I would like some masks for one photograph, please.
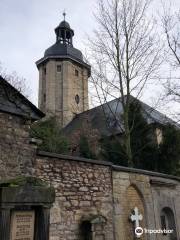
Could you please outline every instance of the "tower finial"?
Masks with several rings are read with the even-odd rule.
[[[66,14],[65,9],[63,13],[64,19],[65,22]]]

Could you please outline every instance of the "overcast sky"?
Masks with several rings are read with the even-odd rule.
[[[0,16],[0,62],[2,62],[2,66],[7,69],[7,72],[16,71],[18,75],[26,78],[27,82],[31,89],[31,99],[35,104],[37,103],[38,83],[38,71],[36,67],[35,62],[43,56],[45,50],[53,44],[55,43],[55,37],[54,28],[61,22],[63,18],[62,14],[65,8],[67,15],[67,20],[75,31],[74,44],[77,48],[82,49],[86,33],[93,30],[94,21],[92,11],[95,5],[95,0],[65,0],[67,1],[58,0],[0,0],[0,7],[1,11]]]
[[[7,69],[8,72],[16,71],[18,75],[26,78],[28,86],[31,88],[31,100],[37,105],[38,87],[38,71],[36,67],[35,62],[43,56],[45,49],[55,43],[55,37],[54,28],[63,20],[62,13],[65,9],[67,13],[66,18],[75,32],[74,42],[74,46],[82,50],[84,47],[84,42],[87,34],[91,34],[96,25],[93,15],[93,11],[95,7],[96,0],[22,0],[0,0],[0,62],[2,62],[3,67]],[[180,8],[180,0],[170,0],[175,8]],[[156,0],[154,5],[157,12],[160,0]]]

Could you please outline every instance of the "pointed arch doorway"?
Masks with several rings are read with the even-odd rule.
[[[173,230],[173,232],[168,234],[167,232],[167,234],[163,234],[162,239],[165,240],[177,240],[176,224],[175,221],[173,210],[169,207],[164,207],[161,211],[160,220],[161,218],[161,227],[162,231],[164,229],[169,230]]]

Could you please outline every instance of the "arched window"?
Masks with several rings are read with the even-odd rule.
[[[79,104],[80,100],[80,98],[78,94],[75,96],[75,100],[76,104]]]
[[[165,234],[163,235],[168,235],[168,239],[171,240],[177,240],[176,226],[175,221],[174,214],[171,208],[167,207],[166,207],[162,209],[160,218],[161,220],[161,227],[163,231],[163,229],[168,230],[172,230],[174,231],[170,234]]]
[[[92,240],[92,225],[90,221],[83,221],[81,224],[80,228],[81,234],[81,240]]]
[[[79,76],[79,72],[76,68],[75,71],[75,76],[79,77],[77,76]]]

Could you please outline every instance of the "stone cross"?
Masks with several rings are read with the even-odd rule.
[[[132,222],[135,222],[135,229],[140,226],[139,221],[142,221],[143,217],[142,214],[137,213],[139,212],[139,211],[137,207],[135,207],[134,210],[134,214],[131,215],[130,218]]]

